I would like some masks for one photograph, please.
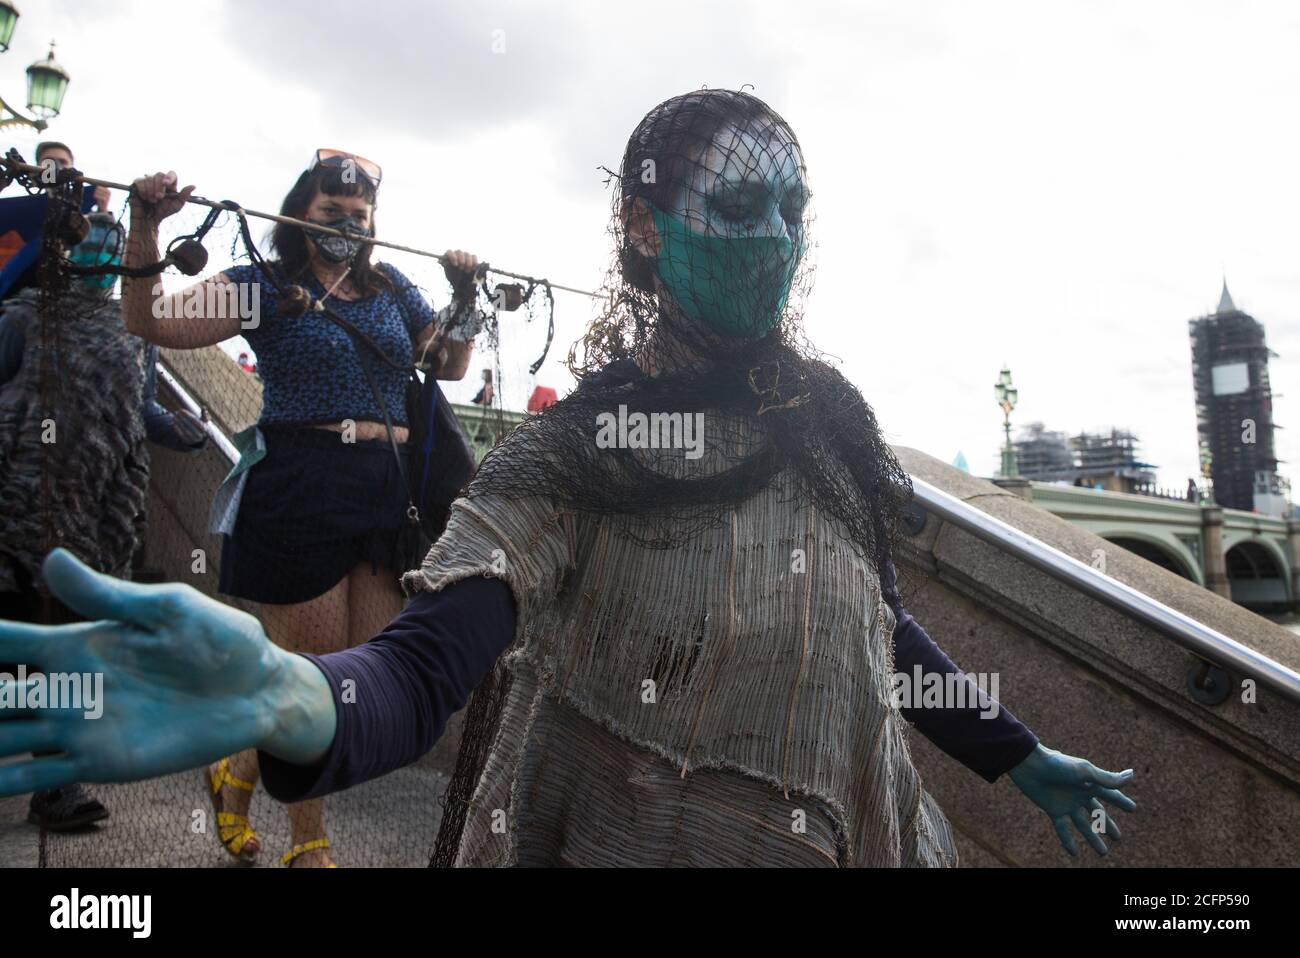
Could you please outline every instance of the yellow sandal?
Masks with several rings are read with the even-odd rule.
[[[319,838],[293,847],[291,851],[282,856],[281,863],[287,867],[293,867],[292,863],[301,855],[317,849],[329,849],[331,845],[328,838]],[[332,863],[326,867],[333,868],[338,868],[338,864]]]
[[[245,862],[253,862],[260,851],[260,842],[255,831],[251,828],[247,817],[222,810],[221,789],[226,785],[250,792],[254,790],[255,784],[236,778],[231,772],[228,756],[220,761],[215,772],[209,772],[210,784],[210,796],[218,828],[218,836],[223,846],[234,857]]]

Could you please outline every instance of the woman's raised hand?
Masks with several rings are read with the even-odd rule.
[[[479,265],[479,258],[473,254],[460,250],[446,250],[441,259],[445,274],[453,289],[459,292],[472,285]]]
[[[64,550],[54,550],[46,560],[43,573],[52,592],[70,608],[94,621],[57,628],[0,621],[0,662],[25,663],[45,676],[27,680],[25,691],[9,678],[0,679],[0,760],[36,750],[59,750],[62,754],[0,765],[0,797],[69,783],[137,780],[189,769],[253,746],[265,747],[286,760],[307,764],[323,755],[333,738],[336,718],[328,682],[310,662],[272,646],[255,617],[202,595],[188,585],[137,585],[94,572]],[[33,688],[43,683],[49,688],[73,675],[81,676],[82,702],[31,702]]]
[[[140,216],[146,217],[157,223],[179,211],[194,191],[195,187],[191,185],[177,191],[178,177],[174,171],[166,173],[160,172],[140,177],[133,181],[131,192],[131,209],[133,218]]]

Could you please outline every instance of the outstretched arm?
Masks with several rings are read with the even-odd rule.
[[[208,598],[184,585],[145,586],[98,574],[63,550],[55,550],[44,563],[45,580],[55,595],[76,612],[96,621],[52,628],[0,621],[0,661],[23,663],[50,675],[81,675],[82,701],[33,709],[11,675],[0,678],[0,757],[56,749],[61,755],[29,759],[0,767],[0,795],[14,795],[76,781],[123,781],[149,778],[191,768],[255,744],[291,762],[310,763],[324,754],[334,736],[334,704],[324,675],[308,661],[272,646],[254,617]],[[34,688],[45,680],[28,678],[26,685]]]
[[[904,718],[944,752],[991,783],[1029,756],[1038,743],[1037,737],[1007,709],[969,680],[902,605],[896,584],[896,572],[890,563],[881,576],[882,594],[897,618],[893,636],[895,674],[905,678],[914,690],[922,684],[917,677],[939,682],[939,688],[947,689],[949,674],[962,684],[964,693],[961,702],[943,701],[940,708],[927,707],[913,699],[902,703],[900,711]]]
[[[145,586],[98,575],[61,549],[45,560],[45,579],[57,597],[77,612],[98,621],[54,628],[0,621],[0,661],[27,663],[46,672],[102,677],[102,697],[77,708],[18,708],[24,704],[12,678],[0,677],[0,758],[51,749],[64,753],[0,766],[0,797],[78,781],[130,781],[190,769],[249,747],[259,747],[282,779],[312,777],[318,793],[369,778],[416,759],[437,737],[447,716],[461,704],[501,650],[461,650],[448,625],[434,644],[400,616],[368,651],[356,650],[310,659],[281,650],[269,642],[256,619],[181,585]],[[513,609],[506,599],[508,626],[502,646],[513,636]],[[355,696],[338,697],[344,679],[353,679]],[[379,742],[398,743],[378,757]]]
[[[975,688],[914,618],[903,608],[892,563],[886,563],[881,575],[882,594],[898,621],[894,633],[895,671],[910,678],[918,668],[921,675],[958,675],[971,693],[961,708],[945,701],[943,708],[924,708],[912,703],[899,709],[906,718],[941,749],[992,783],[1005,771],[1021,791],[1047,814],[1065,850],[1073,856],[1079,852],[1070,828],[1072,823],[1100,855],[1109,852],[1101,834],[1120,839],[1120,829],[1102,806],[1103,802],[1132,812],[1137,805],[1118,789],[1132,779],[1132,769],[1117,774],[1095,767],[1091,762],[1045,748],[1033,733],[989,695]]]
[[[435,745],[452,714],[464,706],[470,695],[515,635],[515,611],[511,590],[498,579],[472,577],[455,582],[437,593],[418,593],[404,611],[378,635],[360,647],[320,656],[307,656],[327,677],[338,725],[329,751],[320,761],[307,766],[267,754],[259,756],[263,782],[273,798],[286,803],[317,797],[364,782],[416,761]]]
[[[128,330],[152,343],[178,349],[192,349],[220,342],[241,333],[241,318],[227,310],[215,310],[219,315],[209,315],[209,304],[227,302],[226,293],[231,284],[223,273],[167,295],[157,277],[123,277],[121,303],[122,318]],[[123,265],[134,268],[149,265],[159,261],[159,229],[162,221],[182,209],[193,191],[193,185],[177,191],[178,180],[175,173],[159,173],[134,180],[131,201],[131,222],[124,250]],[[209,286],[215,286],[217,295],[212,295]]]
[[[452,302],[435,313],[414,286],[400,287],[407,282],[398,273],[396,277],[399,284],[398,301],[403,306],[413,341],[417,367],[439,380],[452,381],[464,378],[473,350],[476,336],[482,329],[487,317],[475,304],[476,297],[475,278],[480,266],[477,256],[460,250],[447,250],[442,257],[445,272],[453,290]]]

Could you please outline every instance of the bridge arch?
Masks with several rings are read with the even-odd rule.
[[[1281,611],[1287,608],[1292,597],[1289,582],[1289,568],[1284,554],[1271,540],[1262,537],[1238,540],[1225,551],[1225,565],[1233,602],[1258,611]]]
[[[1171,539],[1148,534],[1128,528],[1098,532],[1100,536],[1108,541],[1197,584],[1204,585],[1203,573],[1199,562],[1183,544]]]

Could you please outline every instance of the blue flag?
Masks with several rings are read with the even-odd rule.
[[[44,222],[48,206],[48,197],[43,194],[0,199],[0,298],[7,296],[15,284],[34,263],[39,255]],[[93,187],[87,184],[83,193],[81,209],[84,214],[93,206]]]

